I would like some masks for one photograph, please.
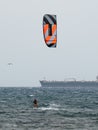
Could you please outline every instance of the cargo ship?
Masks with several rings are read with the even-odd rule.
[[[45,80],[40,80],[40,83],[42,87],[84,87],[89,86],[93,87],[94,86],[98,86],[98,75],[97,78],[95,81],[83,81],[85,80],[81,81],[72,80],[70,81],[56,81],[52,80],[54,81],[50,81],[43,79]]]

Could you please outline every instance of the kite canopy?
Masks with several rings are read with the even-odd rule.
[[[45,14],[43,18],[43,33],[45,42],[48,47],[50,47],[55,48],[57,45],[57,22],[56,15]]]

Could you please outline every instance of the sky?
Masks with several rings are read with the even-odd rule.
[[[36,0],[0,0],[0,86],[29,86],[31,87],[36,86],[40,86],[39,80],[45,79],[48,80],[64,80],[74,78],[77,80],[96,80],[96,76],[98,75],[98,0],[40,0],[42,1]],[[57,48],[48,48],[45,44],[43,36],[43,18],[44,14],[52,14],[57,15]],[[13,63],[9,66],[8,63]]]

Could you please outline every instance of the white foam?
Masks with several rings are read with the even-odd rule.
[[[32,94],[28,96],[32,97],[35,95]]]
[[[47,110],[53,110],[58,111],[59,109],[60,108],[48,107],[41,107],[37,109],[42,110],[44,111]]]
[[[45,107],[40,107],[37,109],[45,111],[46,110],[52,110],[56,111],[60,110],[60,105],[54,103],[50,103],[49,106]]]

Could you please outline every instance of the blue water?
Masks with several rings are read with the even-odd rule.
[[[88,87],[84,88],[84,87],[56,88],[40,88],[42,87],[36,88],[28,88],[30,87],[24,88],[0,88],[0,130],[98,130],[98,87],[95,87],[91,86],[93,87]],[[33,109],[33,101],[35,97],[38,101],[38,103],[39,107],[35,109],[34,107]]]

